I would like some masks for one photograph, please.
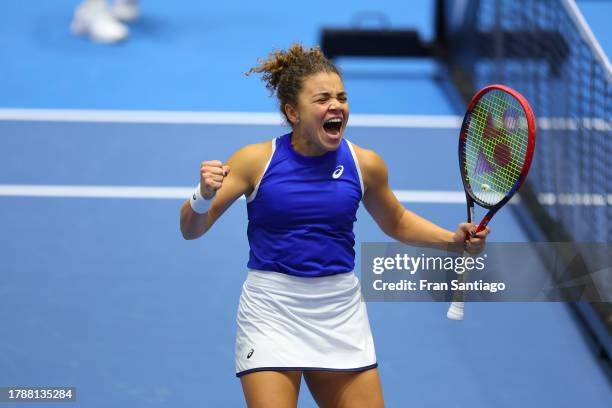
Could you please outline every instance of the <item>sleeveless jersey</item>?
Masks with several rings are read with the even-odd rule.
[[[273,140],[272,154],[261,179],[251,195],[247,198],[249,254],[248,268],[253,270],[272,271],[303,277],[317,277],[350,272],[354,269],[355,243],[353,225],[356,220],[356,212],[363,194],[363,182],[355,153],[349,141],[343,139],[337,150],[328,152],[321,156],[303,156],[291,146],[291,133]]]

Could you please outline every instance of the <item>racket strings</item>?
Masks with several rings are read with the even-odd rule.
[[[473,109],[466,125],[466,137],[463,149],[463,164],[467,180],[474,195],[485,204],[492,205],[496,204],[511,192],[520,177],[527,153],[528,147],[528,131],[527,118],[521,105],[514,97],[500,90],[491,90],[482,97]]]

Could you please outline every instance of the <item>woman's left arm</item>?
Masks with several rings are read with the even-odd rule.
[[[361,168],[365,191],[363,199],[365,207],[385,234],[398,241],[409,244],[429,245],[458,243],[463,244],[471,231],[475,231],[476,225],[468,223],[460,223],[455,233],[447,230],[404,208],[393,193],[388,184],[388,173],[385,163],[379,155],[372,151],[353,145]],[[485,237],[490,231],[487,229],[469,238],[468,251],[473,252],[479,252],[484,245]],[[457,251],[463,251],[463,245]]]

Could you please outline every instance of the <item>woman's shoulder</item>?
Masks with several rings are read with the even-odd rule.
[[[229,158],[227,163],[231,168],[233,173],[239,176],[253,187],[263,172],[266,165],[272,154],[272,143],[275,142],[269,140],[261,142],[246,145],[239,149]]]
[[[272,152],[272,144],[274,141],[267,140],[267,141],[260,142],[246,145],[237,150],[230,158],[229,161],[240,162],[244,162],[252,164],[263,161],[265,165]]]
[[[363,175],[366,177],[374,177],[386,174],[386,167],[384,162],[380,155],[377,154],[374,150],[363,148],[351,142],[353,148]]]

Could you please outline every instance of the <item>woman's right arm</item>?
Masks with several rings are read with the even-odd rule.
[[[183,237],[188,240],[198,238],[207,232],[214,223],[227,209],[237,199],[242,195],[250,195],[257,181],[261,176],[271,152],[271,145],[270,141],[246,146],[239,150],[230,157],[225,166],[218,161],[212,161],[202,162],[200,169],[200,184],[202,197],[211,197],[212,202],[208,212],[201,214],[196,213],[191,207],[189,199],[185,201],[180,210],[180,227]],[[226,176],[221,175],[222,171],[226,171]]]

